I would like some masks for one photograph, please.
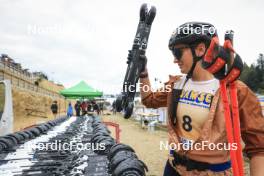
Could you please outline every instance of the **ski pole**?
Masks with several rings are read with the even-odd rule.
[[[225,41],[223,49],[219,44],[219,40],[217,36],[213,37],[206,53],[202,62],[202,66],[208,71],[213,74],[216,78],[220,80],[220,95],[221,95],[224,108],[225,124],[226,128],[227,140],[230,145],[237,143],[237,150],[230,149],[230,157],[232,166],[233,174],[235,176],[243,176],[243,164],[240,140],[240,126],[238,108],[237,97],[237,93],[235,80],[239,77],[243,69],[243,64],[242,60],[238,54],[235,55],[235,57],[232,57],[235,52],[233,48],[233,31],[227,31],[225,37]],[[232,113],[232,118],[231,115],[227,92],[227,84],[230,88],[230,94]]]
[[[242,148],[240,138],[241,140],[241,134],[240,125],[239,114],[237,96],[237,89],[236,84],[234,80],[233,79],[231,83],[230,81],[230,94],[232,113],[233,132],[234,140],[234,142],[237,144],[236,157],[238,165],[239,175],[242,176],[244,175],[243,165]],[[233,41],[233,31],[230,31],[226,33],[225,38],[224,48],[229,50],[230,51],[230,55],[234,56]],[[231,70],[230,74],[234,73],[234,71],[232,72]],[[233,62],[234,64],[234,60],[233,58]],[[237,71],[238,73],[238,70],[234,70]]]
[[[243,176],[244,174],[243,165],[242,148],[240,139],[241,139],[240,121],[239,118],[238,104],[237,99],[237,90],[235,82],[234,82],[230,84],[230,92],[232,108],[233,123],[234,127],[234,142],[237,143],[237,152],[236,150],[237,159],[240,175]]]
[[[226,81],[224,80],[220,80],[220,90],[224,107],[224,111],[225,121],[227,137],[228,142],[231,146],[234,142],[234,140],[232,124],[230,111],[228,99],[226,85]],[[231,162],[233,173],[234,176],[239,176],[239,173],[237,160],[236,151],[231,148],[230,149],[230,154]]]

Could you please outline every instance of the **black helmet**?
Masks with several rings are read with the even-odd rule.
[[[212,24],[208,23],[200,22],[189,22],[181,25],[177,28],[176,29],[171,36],[170,40],[169,41],[169,47],[170,51],[176,44],[187,44],[187,45],[202,41],[205,42],[205,43],[207,47],[210,43],[212,37],[217,36],[217,32],[215,28]]]
[[[217,32],[215,28],[212,24],[208,23],[200,22],[189,22],[181,25],[174,31],[169,41],[169,49],[172,50],[175,45],[178,44],[186,44],[190,46],[192,52],[193,58],[193,63],[191,68],[187,75],[187,78],[185,82],[185,84],[187,80],[192,77],[193,72],[197,62],[202,59],[203,56],[200,57],[196,56],[195,49],[195,44],[197,44],[200,42],[204,42],[206,46],[207,47],[208,47],[213,37],[217,36]]]

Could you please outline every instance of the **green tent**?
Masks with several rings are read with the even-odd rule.
[[[103,94],[103,92],[101,92],[89,86],[86,82],[82,81],[81,82],[74,86],[64,90],[60,91],[60,94],[67,98],[72,99],[82,98],[93,99],[95,97],[101,97]]]

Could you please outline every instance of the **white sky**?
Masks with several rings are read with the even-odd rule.
[[[17,62],[22,63],[23,68],[28,68],[32,71],[42,71],[48,74],[49,78],[66,86],[69,87],[77,83],[81,80],[84,80],[93,87],[101,89],[107,93],[117,92],[122,89],[122,84],[127,65],[126,64],[127,50],[131,48],[139,18],[139,8],[142,3],[146,2],[156,6],[157,10],[157,14],[153,23],[146,55],[148,58],[148,69],[153,85],[155,76],[163,81],[167,80],[169,74],[179,74],[178,66],[173,64],[173,58],[167,46],[169,38],[173,30],[181,24],[190,21],[202,21],[214,24],[218,31],[220,38],[222,39],[225,31],[232,28],[235,32],[234,44],[237,51],[241,56],[244,61],[250,64],[256,61],[259,53],[264,52],[264,37],[263,33],[264,27],[264,2],[260,0],[238,0],[234,1],[228,0],[220,0],[216,1],[204,0],[197,1],[185,0],[180,1],[176,0],[82,0],[75,1],[71,0],[0,0],[0,53],[6,53]]]

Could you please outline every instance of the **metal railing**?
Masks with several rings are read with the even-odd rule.
[[[19,69],[14,65],[11,63],[0,61],[0,69],[8,70],[9,71],[15,75],[16,75],[22,78],[32,80],[35,78],[32,73],[31,73],[24,69],[23,71],[23,69]]]
[[[11,82],[12,86],[26,91],[30,91],[38,94],[41,95],[49,96],[53,98],[55,97],[60,98],[65,98],[57,92],[56,92],[40,87],[36,85],[35,85],[34,81],[38,79],[38,77],[33,76],[33,74],[29,72],[17,68],[11,64],[6,63],[2,61],[0,61],[0,80],[9,79]]]

